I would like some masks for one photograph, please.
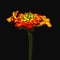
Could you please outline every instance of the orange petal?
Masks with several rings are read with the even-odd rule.
[[[5,19],[9,22],[13,21],[13,18],[12,17],[8,17],[10,18]]]
[[[52,27],[51,23],[50,22],[46,22],[46,24],[48,27]]]

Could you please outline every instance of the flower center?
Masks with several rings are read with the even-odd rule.
[[[29,20],[33,18],[33,15],[30,11],[29,13],[25,13],[23,17],[25,20]]]

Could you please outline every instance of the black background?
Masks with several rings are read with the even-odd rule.
[[[59,43],[58,45],[59,37],[58,39],[59,35],[58,36],[59,32],[58,27],[59,27],[58,22],[59,18],[58,20],[59,15],[58,17],[59,9],[59,5],[58,0],[57,1],[55,0],[51,1],[53,0],[35,0],[37,1],[33,0],[27,0],[29,1],[25,0],[0,0],[0,40],[1,46],[0,44],[1,48],[0,46],[1,51],[0,52],[1,52],[1,56],[2,60],[4,59],[9,60],[28,60],[28,38],[27,31],[25,30],[19,30],[15,28],[13,23],[9,23],[6,21],[6,17],[7,19],[10,15],[11,17],[12,12],[18,10],[20,11],[18,12],[23,12],[21,13],[32,11],[30,12],[37,13],[38,13],[42,15],[45,15],[52,20],[50,20],[52,25],[52,26],[53,27],[49,28],[46,26],[41,27],[39,28],[35,28],[35,29],[33,33],[33,57],[32,55],[33,59],[34,60],[40,60],[47,59],[45,60],[53,59],[57,59],[57,54],[55,54],[59,52],[57,51],[58,49]]]

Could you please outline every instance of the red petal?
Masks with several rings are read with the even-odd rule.
[[[26,25],[26,29],[32,29],[33,28],[32,25],[28,25],[27,27]]]
[[[28,22],[22,22],[22,26],[26,27],[27,23]]]

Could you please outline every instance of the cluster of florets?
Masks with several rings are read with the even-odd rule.
[[[12,16],[8,18],[7,19],[8,22],[12,22],[12,20],[15,24],[15,27],[28,29],[33,29],[34,27],[46,25],[49,27],[53,26],[50,24],[50,19],[48,17],[47,19],[45,15],[42,15],[44,16],[34,13],[34,14],[30,12],[27,13],[27,12],[23,14],[24,13],[17,13],[20,11],[14,11],[12,14]]]

